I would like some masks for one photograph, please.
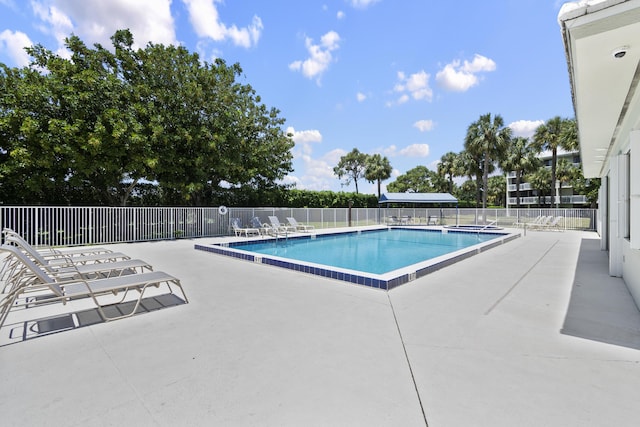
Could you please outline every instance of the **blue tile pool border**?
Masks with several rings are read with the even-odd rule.
[[[275,256],[251,253],[237,248],[248,243],[275,240],[275,238],[266,238],[207,244],[195,244],[194,249],[243,260],[272,266],[369,287],[387,291],[485,251],[520,237],[520,233],[490,231],[482,233],[501,237],[420,263],[415,264],[384,274],[379,275],[289,259]],[[318,235],[324,236],[373,232],[390,228],[401,229],[405,227],[385,227],[373,229],[323,233]],[[443,229],[423,229],[424,232],[466,233],[475,234],[479,231]],[[314,239],[316,234],[305,234],[286,237],[290,239]],[[413,226],[406,229],[417,230]]]

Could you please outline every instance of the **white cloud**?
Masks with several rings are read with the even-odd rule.
[[[395,157],[399,156],[410,157],[426,157],[429,155],[430,149],[428,144],[413,144],[399,150],[396,145],[391,145],[385,148],[376,150],[381,152],[385,155],[389,157]]]
[[[428,131],[432,130],[435,125],[435,123],[431,120],[420,120],[416,122],[412,125],[422,132]]]
[[[14,62],[16,66],[21,67],[27,66],[30,62],[30,57],[24,49],[26,47],[34,45],[27,35],[19,31],[13,32],[9,30],[5,30],[0,33],[0,51],[6,51],[9,56]]]
[[[353,7],[359,9],[364,9],[375,3],[379,1],[380,0],[349,0],[349,2],[352,6]]]
[[[408,157],[428,157],[430,149],[428,144],[413,144],[406,147],[399,152],[400,155]]]
[[[295,182],[297,188],[302,189],[314,190],[319,191],[332,189],[337,182],[337,178],[333,171],[333,167],[338,164],[341,157],[347,154],[345,150],[339,149],[335,149],[318,158],[313,158],[310,152],[304,154],[298,158],[302,165],[301,170],[297,171],[297,175],[289,175],[290,182]]]
[[[296,131],[293,127],[289,127],[285,130],[287,134],[291,134],[295,145],[292,153],[295,159],[304,158],[306,156],[310,156],[313,150],[311,143],[321,143],[322,139],[322,136],[319,130],[310,130]]]
[[[316,78],[316,82],[320,85],[320,79],[323,73],[326,71],[333,60],[332,52],[339,48],[340,38],[339,34],[334,31],[330,31],[322,36],[319,44],[314,44],[312,39],[307,37],[304,41],[310,58],[295,61],[289,64],[289,68],[293,71],[301,71],[304,76],[310,79]]]
[[[344,12],[342,11],[338,11],[336,15],[336,18],[339,20],[341,20],[345,18],[346,16]]]
[[[288,127],[286,131],[287,134],[291,134],[293,135],[292,139],[297,143],[320,142],[322,141],[322,136],[319,130],[311,130],[297,131],[292,127]]]
[[[513,136],[519,136],[529,138],[533,136],[536,130],[540,125],[544,124],[544,120],[537,120],[533,121],[529,120],[519,120],[509,124],[508,127],[512,129]]]
[[[53,35],[57,39],[59,46],[59,55],[63,48],[64,38],[70,36],[72,32],[76,34],[88,45],[99,43],[107,48],[111,46],[110,38],[117,29],[130,28],[137,46],[143,46],[150,42],[166,44],[177,44],[175,36],[174,23],[170,8],[171,0],[138,0],[134,2],[127,0],[32,0],[31,5],[35,15],[42,21],[38,26],[44,33]]]
[[[488,72],[495,71],[496,65],[494,61],[481,55],[476,54],[471,62],[466,60],[461,63],[460,60],[455,60],[447,65],[436,74],[436,80],[440,86],[447,90],[459,92],[463,92],[478,84],[480,79],[477,74],[483,72]]]
[[[358,92],[356,95],[357,100],[360,102],[362,102],[367,99],[367,97],[364,93]]]
[[[261,35],[263,28],[263,24],[260,17],[254,16],[251,23],[245,27],[239,28],[234,24],[230,26],[220,21],[219,15],[216,4],[222,0],[183,0],[188,10],[191,24],[199,37],[206,37],[218,42],[230,39],[235,45],[247,48],[256,45]]]
[[[415,100],[424,100],[431,101],[433,96],[433,92],[429,85],[429,81],[430,75],[423,71],[412,74],[407,77],[405,73],[401,71],[397,73],[397,82],[394,87],[393,91],[401,95],[393,102],[388,102],[387,106],[397,105],[405,103],[411,98]]]
[[[495,71],[496,65],[494,61],[488,58],[478,54],[475,54],[472,63],[465,60],[462,69],[466,72],[473,73],[484,72],[488,72]]]

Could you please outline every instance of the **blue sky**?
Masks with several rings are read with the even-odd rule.
[[[0,61],[12,67],[28,64],[22,47],[38,43],[64,56],[63,38],[73,33],[89,44],[110,45],[109,37],[119,28],[130,28],[139,47],[148,43],[181,44],[210,62],[219,56],[230,64],[239,62],[244,72],[242,82],[252,85],[267,106],[279,109],[288,129],[294,134],[294,171],[285,179],[299,188],[314,190],[355,191],[354,184],[343,187],[332,171],[341,156],[355,148],[368,154],[381,153],[389,158],[395,177],[420,164],[435,170],[439,158],[448,151],[461,152],[468,125],[485,113],[500,114],[516,135],[530,136],[539,124],[554,116],[574,117],[567,69],[557,16],[563,1],[551,0],[442,1],[438,0],[225,0],[0,0]],[[360,182],[360,192],[375,194],[375,184]]]

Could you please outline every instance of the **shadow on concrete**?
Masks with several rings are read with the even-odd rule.
[[[622,279],[608,276],[608,254],[600,249],[600,241],[596,239],[583,239],[581,243],[570,300],[561,333],[577,337],[640,350],[640,313]]]
[[[8,330],[8,337],[3,333],[0,342],[0,347],[41,337],[105,322],[100,315],[97,308],[45,317],[7,325],[3,329]],[[145,313],[174,306],[185,304],[184,300],[172,293],[143,298],[134,315]],[[130,301],[117,304],[108,305],[102,307],[107,317],[114,317],[129,313],[133,310],[136,301]]]

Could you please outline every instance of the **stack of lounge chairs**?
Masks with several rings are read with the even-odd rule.
[[[548,217],[543,217],[543,219],[537,223],[531,225],[530,228],[534,229],[543,230],[560,230],[560,223],[564,217],[561,216],[546,216]]]
[[[294,231],[305,232],[310,232],[316,228],[312,225],[302,224],[297,222],[297,220],[293,217],[287,217],[287,221],[288,221],[290,226],[293,227]]]
[[[563,218],[562,216],[546,216],[540,215],[532,221],[517,222],[513,224],[516,227],[525,227],[530,229],[539,230],[560,230],[560,224]]]
[[[266,229],[269,235],[278,236],[282,235],[286,236],[290,233],[296,231],[295,227],[294,227],[280,223],[280,222],[277,216],[268,216],[270,224],[266,225]]]
[[[230,222],[232,230],[234,231],[236,237],[240,236],[245,235],[245,237],[250,237],[250,235],[255,235],[259,236],[261,233],[262,226],[256,227],[246,227],[242,226],[240,218],[231,218]]]
[[[138,311],[148,288],[158,288],[165,283],[172,295],[178,287],[185,303],[188,301],[181,284],[177,278],[160,271],[153,271],[152,266],[140,259],[132,259],[127,255],[102,248],[66,249],[47,249],[35,248],[13,230],[3,229],[4,242],[0,247],[0,326],[1,329],[11,311],[30,310],[45,305],[60,304],[64,306],[77,300],[90,301],[104,322],[131,316]],[[130,298],[131,293],[136,297]],[[117,309],[110,308],[117,305]]]

